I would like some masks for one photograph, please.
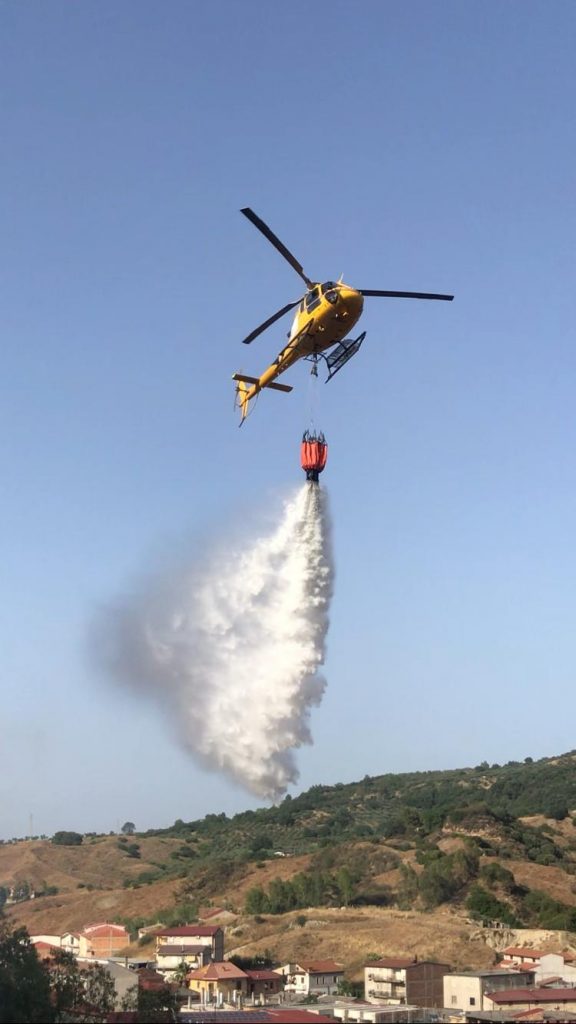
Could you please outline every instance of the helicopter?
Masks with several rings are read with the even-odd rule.
[[[314,282],[308,278],[299,262],[262,219],[251,208],[243,208],[240,212],[265,236],[304,281],[307,291],[303,297],[287,304],[262,323],[243,339],[243,344],[249,344],[288,312],[298,306],[286,343],[271,365],[258,378],[237,372],[232,376],[236,383],[235,404],[240,408],[241,426],[248,415],[250,402],[265,388],[289,393],[293,388],[277,381],[279,376],[301,359],[312,361],[312,374],[318,376],[318,361],[323,359],[328,370],[327,383],[358,352],[367,332],[362,332],[357,338],[345,337],[355,326],[363,311],[364,297],[389,297],[452,301],[455,296],[434,293],[364,289],[356,289],[343,282],[342,277],[338,281]]]

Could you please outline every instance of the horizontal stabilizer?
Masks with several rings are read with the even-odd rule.
[[[232,379],[246,383],[251,384],[258,384],[260,379],[240,373],[235,373]]]
[[[285,392],[291,392],[294,387],[282,384],[272,382],[264,386],[268,388]]]

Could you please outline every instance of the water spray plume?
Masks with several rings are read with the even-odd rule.
[[[245,546],[240,553],[222,545],[203,562],[154,578],[123,604],[105,614],[98,629],[100,657],[119,682],[156,697],[173,718],[186,748],[208,769],[221,771],[259,797],[277,799],[299,777],[293,750],[312,741],[308,724],[310,708],[320,703],[326,682],[318,672],[324,660],[329,606],[334,579],[326,496],[315,483],[307,483],[285,506],[281,522],[275,531]]]

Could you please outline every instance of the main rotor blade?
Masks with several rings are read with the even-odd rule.
[[[299,304],[300,300],[296,300],[296,301],[286,305],[248,335],[243,341],[244,344],[249,344],[259,335],[291,309],[292,309]]]
[[[454,297],[453,295],[430,293],[411,292],[383,290],[376,290],[358,289],[363,296],[386,297],[393,297],[436,300],[441,300],[452,301]]]
[[[296,271],[306,284],[309,289],[313,283],[305,275],[302,267],[293,255],[271,230],[260,217],[259,217],[249,208],[242,208],[241,211],[261,232],[274,246]]]

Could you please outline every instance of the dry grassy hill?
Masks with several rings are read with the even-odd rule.
[[[278,806],[235,815],[213,814],[194,822],[177,821],[171,828],[130,836],[85,836],[80,846],[60,845],[44,840],[0,844],[0,887],[9,888],[26,882],[38,896],[5,907],[8,916],[34,933],[77,930],[96,920],[125,920],[133,931],[142,923],[189,921],[198,906],[227,906],[237,917],[226,929],[226,950],[249,956],[268,949],[279,961],[306,955],[340,958],[354,973],[370,954],[414,954],[442,959],[458,967],[484,967],[494,962],[494,950],[509,941],[533,941],[545,948],[561,948],[576,938],[576,812],[576,755],[572,752],[557,758],[455,770],[369,778],[348,785],[318,786]],[[477,924],[478,920],[502,922],[497,932]]]
[[[486,967],[495,963],[497,949],[509,942],[536,941],[537,945],[555,949],[567,946],[571,937],[564,933],[501,930],[496,933],[471,921],[463,907],[443,906],[427,913],[375,907],[313,908],[281,915],[247,916],[242,910],[247,891],[256,885],[267,886],[274,878],[289,879],[308,867],[311,855],[245,863],[242,875],[213,895],[214,904],[234,907],[238,916],[225,928],[227,956],[236,953],[247,957],[268,952],[284,963],[302,956],[335,958],[346,964],[348,978],[359,978],[364,964],[371,955],[415,955],[437,959],[462,969]],[[172,865],[171,855],[181,844],[179,839],[137,837],[141,855],[136,861],[122,853],[116,837],[100,837],[79,847],[54,846],[48,841],[30,841],[0,847],[0,880],[5,884],[27,879],[37,885],[58,885],[58,895],[38,897],[6,908],[9,917],[32,933],[72,931],[97,920],[144,917],[162,919],[162,912],[182,900],[186,879],[171,877],[134,889],[124,887],[124,880],[161,864]],[[576,904],[576,894],[569,892],[573,880],[558,868],[513,861],[508,864],[517,879]],[[396,889],[400,878],[399,868],[393,868],[374,879]],[[401,853],[402,861],[418,869],[412,849]],[[442,841],[451,849],[458,848],[463,840],[450,836]],[[145,955],[153,948],[135,946],[130,950]]]

